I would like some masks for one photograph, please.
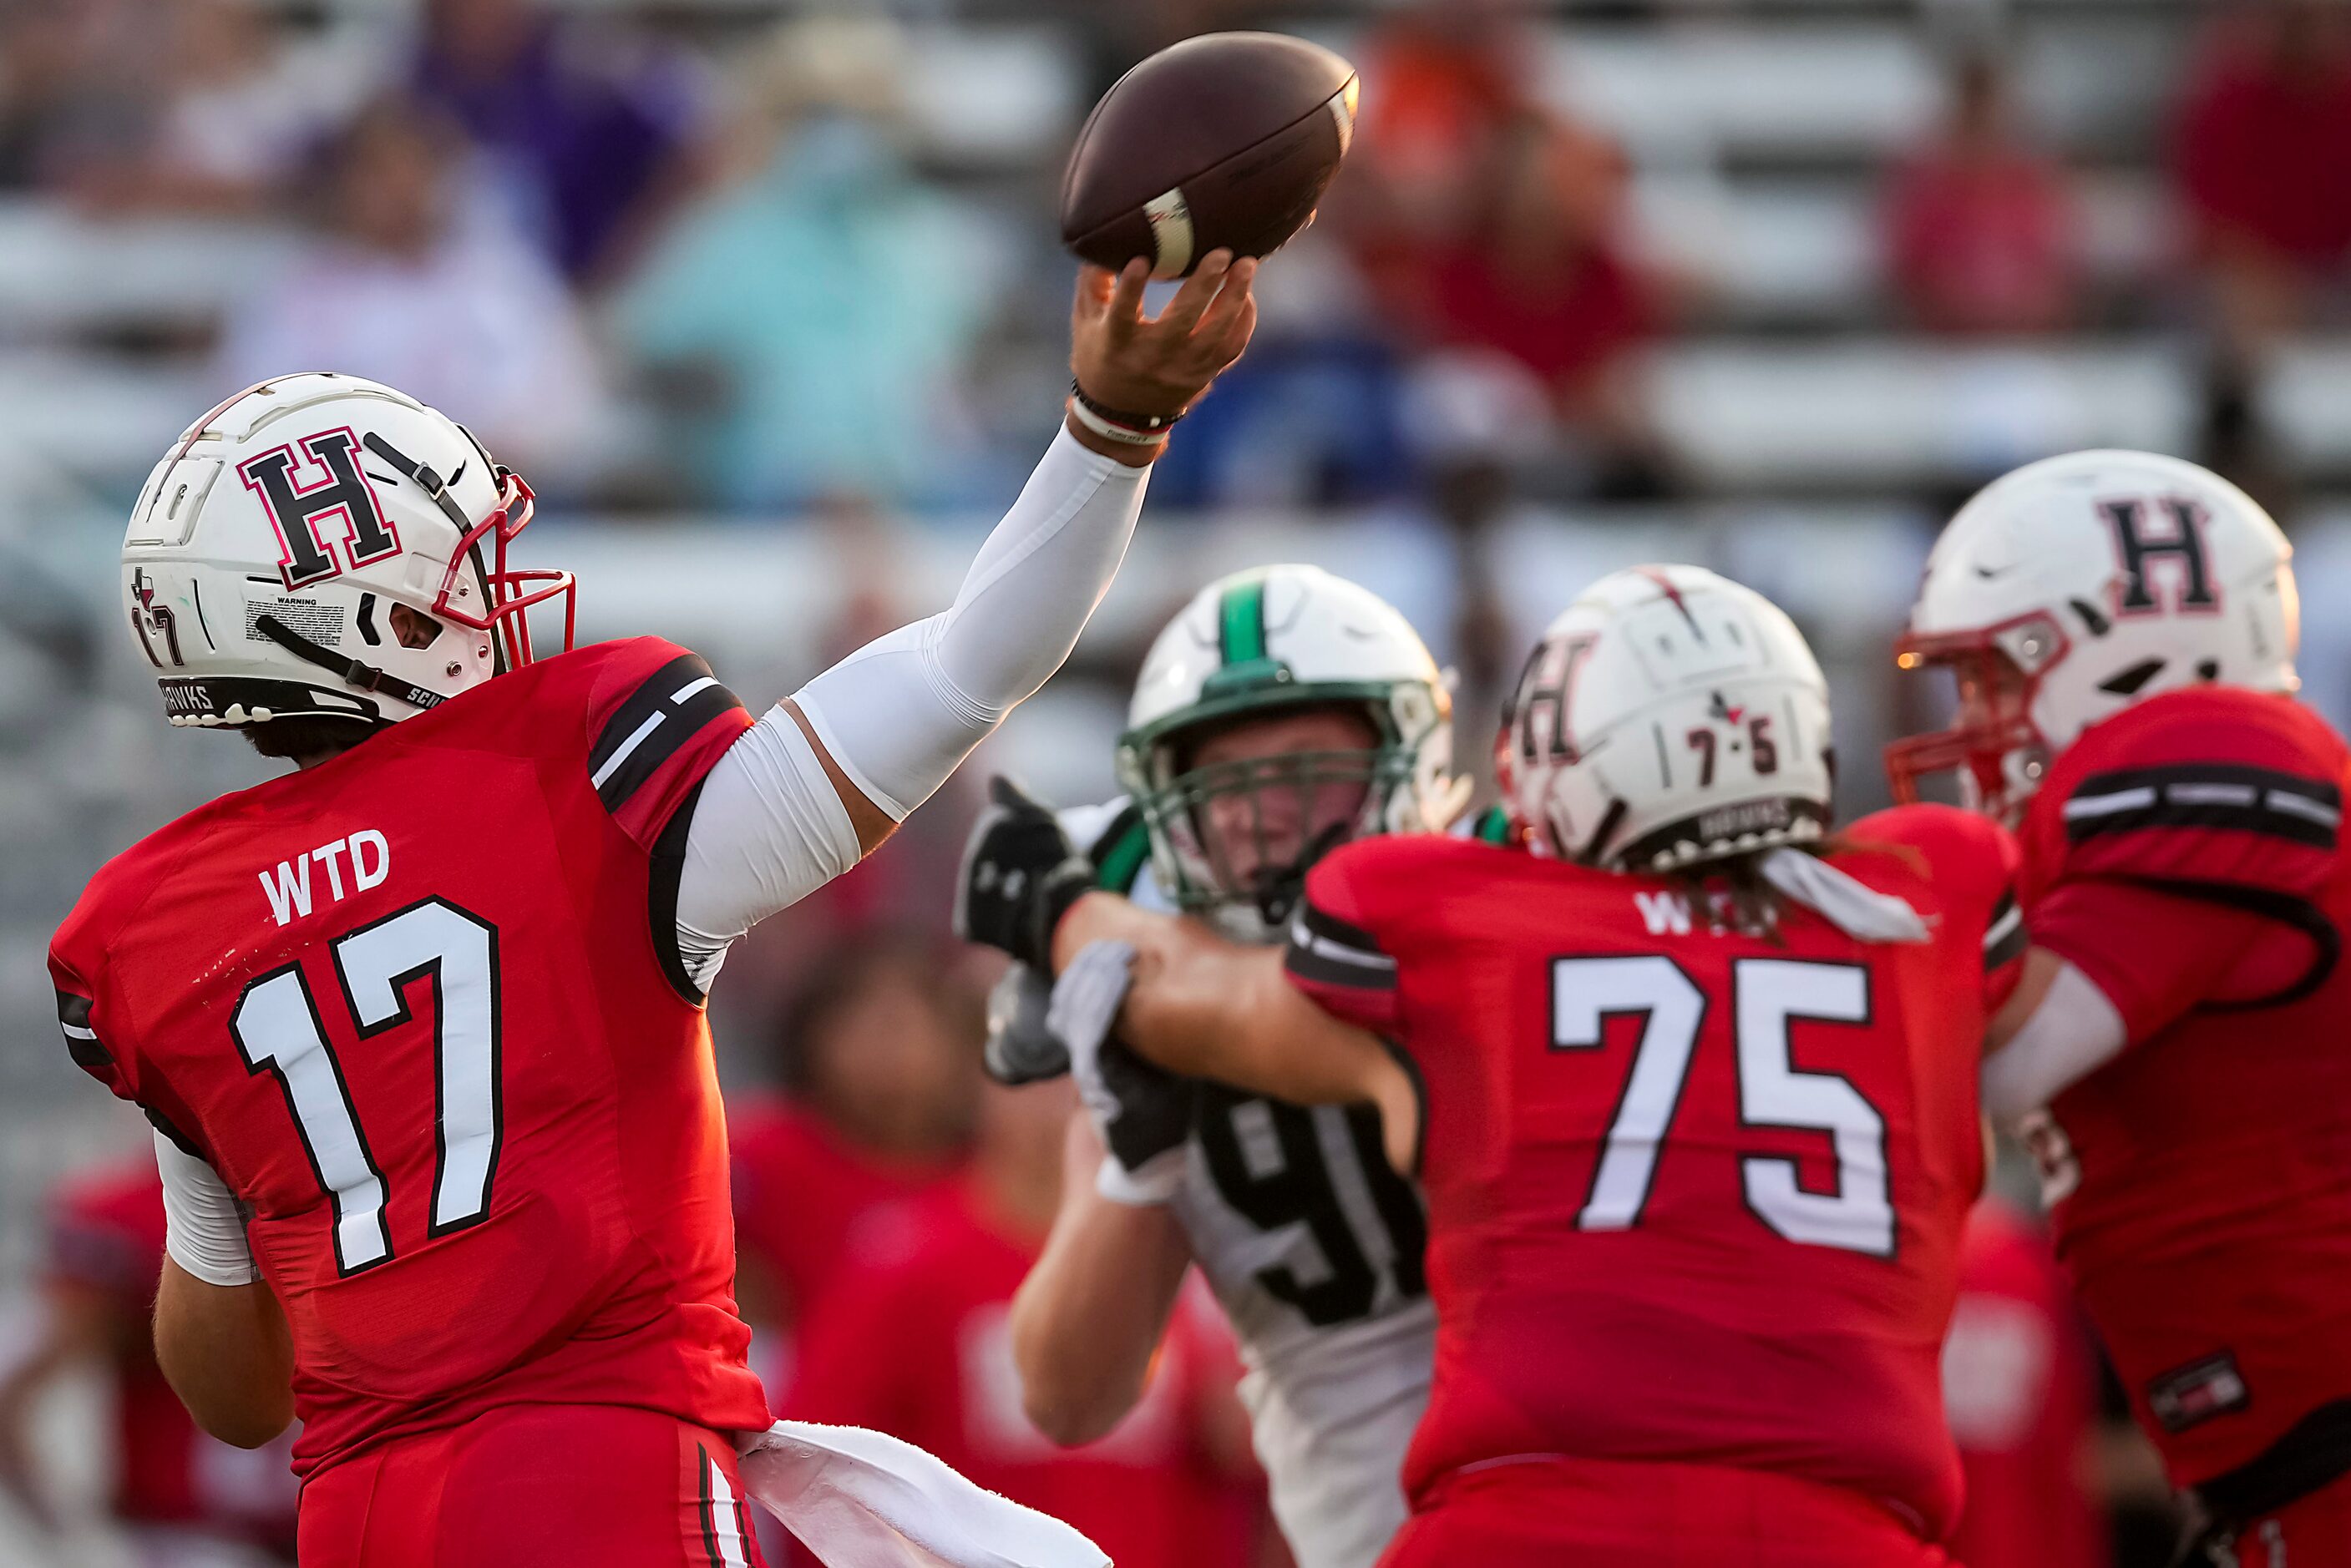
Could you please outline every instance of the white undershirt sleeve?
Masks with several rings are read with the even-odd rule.
[[[1087,451],[1063,429],[1018,499],[983,545],[950,609],[880,638],[811,680],[795,701],[844,776],[894,821],[936,790],[967,753],[1061,665],[1118,568],[1138,517],[1148,472]],[[760,921],[856,865],[861,852],[848,813],[808,737],[779,705],[743,734],[710,770],[688,825],[675,909],[679,952],[696,984],[706,992],[730,944]]]
[[[1981,1106],[1998,1127],[2012,1130],[2019,1117],[2044,1106],[2058,1094],[2121,1052],[2126,1042],[2126,1026],[2117,1010],[2097,986],[2071,963],[2063,963],[2039,1005],[2005,1045],[1987,1058],[1981,1072]]]
[[[720,757],[705,778],[688,827],[676,909],[678,952],[697,986],[706,993],[730,945],[762,919],[799,900],[858,863],[861,847],[845,807],[799,723],[779,705],[771,709]]]
[[[185,1272],[206,1283],[225,1287],[248,1285],[261,1277],[250,1252],[237,1200],[210,1165],[157,1132],[155,1147],[167,1221],[166,1253]]]

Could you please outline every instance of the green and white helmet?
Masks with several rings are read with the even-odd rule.
[[[1244,570],[1205,587],[1155,639],[1145,659],[1118,748],[1118,774],[1147,826],[1156,877],[1176,902],[1243,940],[1267,940],[1281,931],[1311,863],[1342,841],[1380,833],[1441,832],[1461,813],[1472,784],[1452,772],[1451,702],[1447,679],[1409,622],[1376,595],[1311,566],[1282,565]],[[1288,711],[1328,707],[1355,711],[1369,720],[1376,738],[1371,750],[1301,752],[1269,759],[1195,765],[1190,759],[1199,741],[1238,722]],[[1311,835],[1291,860],[1272,865],[1266,851],[1267,795],[1280,790],[1297,791],[1293,823],[1309,819],[1308,805],[1325,788],[1364,785],[1363,802],[1351,819]],[[1219,798],[1244,800],[1259,848],[1254,873],[1238,875],[1216,836],[1203,831],[1203,814]]]

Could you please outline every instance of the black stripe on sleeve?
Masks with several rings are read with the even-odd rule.
[[[684,744],[716,716],[744,706],[734,693],[712,676],[708,664],[697,655],[684,654],[670,661],[637,688],[606,722],[590,751],[589,766],[592,781],[607,811],[617,811]]]
[[[1301,904],[1292,919],[1284,966],[1292,974],[1312,984],[1373,991],[1394,991],[1398,983],[1396,961],[1380,950],[1371,935],[1308,904]]]
[[[204,1160],[207,1157],[167,1118],[151,1107],[141,1106],[141,1109],[151,1125],[175,1146],[192,1158]]]
[[[71,1060],[87,1071],[99,1072],[113,1066],[114,1059],[100,1041],[91,1023],[93,1005],[91,999],[61,990],[56,991],[58,1021]]]
[[[2164,894],[2245,911],[2284,926],[2306,937],[2312,944],[2312,957],[2305,970],[2294,981],[2266,995],[2249,999],[2200,1003],[2197,1011],[2211,1012],[2248,1012],[2291,1003],[2307,997],[2327,980],[2342,958],[2343,935],[2328,914],[2307,900],[2271,889],[2174,878],[2128,877],[2122,881]]]
[[[1295,923],[1320,940],[1385,959],[1377,938],[1364,929],[1331,914],[1310,902],[1301,902]]]
[[[649,882],[649,914],[651,937],[664,978],[681,999],[698,1008],[706,1003],[706,996],[695,981],[679,950],[677,933],[677,903],[688,835],[704,784],[697,781],[664,826],[652,849]]]
[[[2145,829],[2191,828],[2250,832],[2324,849],[2334,849],[2340,836],[2343,794],[2335,783],[2243,764],[2190,763],[2097,774],[2086,778],[2062,807],[2066,834],[2070,841]]]
[[[1391,967],[1383,972],[1334,961],[1305,947],[1293,945],[1286,951],[1284,962],[1287,971],[1300,979],[1317,985],[1376,992],[1393,992],[1397,987],[1395,972]]]
[[[2029,945],[2029,932],[2012,891],[2004,890],[1995,907],[1987,926],[1984,940],[1984,967],[1987,973],[1993,972],[2022,957]]]

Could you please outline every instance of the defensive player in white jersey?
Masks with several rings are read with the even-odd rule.
[[[1385,1161],[1376,1108],[1301,1107],[1213,1083],[1168,1076],[1126,1050],[1047,1016],[1042,982],[1017,969],[998,993],[990,1069],[1014,1080],[1069,1068],[1078,1078],[1087,1110],[1071,1127],[1066,1194],[1048,1246],[1014,1303],[1013,1336],[1028,1412],[1044,1432],[1067,1444],[1092,1441],[1136,1401],[1188,1266],[1197,1262],[1230,1318],[1249,1371],[1242,1387],[1278,1520],[1301,1568],[1364,1568],[1406,1517],[1398,1470],[1429,1391],[1435,1324],[1421,1266],[1426,1230],[1419,1193]],[[1405,619],[1370,592],[1309,566],[1278,566],[1244,572],[1206,587],[1154,642],[1118,752],[1125,800],[1061,814],[1059,829],[1090,850],[1097,884],[1150,908],[1187,909],[1240,940],[1279,942],[1311,864],[1338,844],[1374,834],[1439,832],[1458,815],[1469,785],[1451,772],[1450,699],[1437,664]],[[1040,832],[1055,831],[1043,808],[997,780],[997,814],[1033,814]]]

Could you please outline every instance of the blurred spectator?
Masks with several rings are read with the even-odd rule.
[[[747,130],[753,171],[686,213],[619,302],[616,327],[623,342],[672,388],[674,477],[682,493],[744,508],[795,505],[831,492],[863,492],[895,501],[935,494],[956,423],[952,381],[984,326],[980,285],[971,265],[973,220],[914,176],[902,146],[903,39],[886,22],[828,19],[788,25],[754,74],[759,112]]]
[[[53,0],[0,9],[0,183],[39,183],[99,211],[250,212],[272,197],[315,138],[353,107],[365,89],[364,66],[349,52],[325,47],[288,52],[281,25],[247,0]]]
[[[90,171],[101,171],[136,155],[145,145],[152,124],[152,99],[165,61],[154,0],[20,0],[0,6],[0,186],[66,188]]]
[[[2089,1488],[2095,1463],[2095,1367],[2088,1340],[2045,1240],[2035,1224],[1996,1198],[1987,1198],[1973,1212],[1963,1244],[1960,1293],[1942,1354],[1947,1414],[1965,1467],[1966,1505],[1958,1532],[1946,1548],[1970,1568],[2105,1568],[2109,1546]]]
[[[1661,326],[1666,305],[1658,281],[1631,255],[1624,237],[1626,167],[1620,149],[1601,134],[1542,111],[1514,114],[1492,135],[1469,172],[1464,221],[1457,230],[1432,242],[1372,240],[1368,257],[1399,318],[1426,339],[1443,345],[1493,350],[1519,362],[1541,379],[1552,397],[1555,413],[1583,452],[1593,491],[1608,495],[1652,494],[1665,483],[1652,435],[1630,379],[1639,350]]]
[[[2175,132],[2175,171],[2215,287],[2221,321],[2238,348],[2255,347],[2305,319],[2314,285],[2344,282],[2351,253],[2351,12],[2331,0],[2259,0],[2220,30],[2197,69]]]
[[[689,140],[695,128],[695,79],[677,60],[586,32],[575,20],[557,17],[536,0],[426,0],[424,36],[415,68],[414,88],[424,100],[442,106],[486,151],[525,230],[541,240],[565,274],[576,279],[609,275],[684,192],[690,174]]]
[[[330,38],[290,48],[283,22],[247,0],[174,0],[154,22],[163,42],[145,146],[118,161],[81,169],[70,183],[74,196],[99,210],[232,213],[256,213],[281,196],[319,140],[360,106],[371,87],[364,51]]]
[[[1907,315],[1930,330],[2019,334],[2063,327],[2071,316],[2076,262],[2074,215],[2062,175],[2053,161],[2030,144],[2015,125],[2000,67],[1987,56],[1963,59],[1953,75],[1950,109],[1942,129],[1895,169],[1881,213],[1887,270]]]
[[[581,477],[565,465],[583,460],[602,411],[599,370],[569,292],[550,265],[486,215],[466,213],[465,147],[456,130],[433,110],[395,99],[380,101],[362,113],[330,151],[321,185],[322,233],[283,276],[256,288],[233,314],[222,348],[219,385],[231,388],[299,369],[332,369],[381,380],[442,410],[471,427],[498,458],[528,474],[542,492]]]
[[[1538,57],[1520,22],[1523,6],[1508,0],[1425,0],[1392,17],[1368,39],[1361,60],[1365,84],[1352,185],[1385,207],[1382,222],[1388,228],[1424,237],[1457,228],[1467,215],[1462,209],[1469,172],[1486,157],[1491,140],[1507,120],[1531,104],[1525,78]]]
[[[261,1451],[239,1451],[200,1433],[155,1365],[150,1324],[163,1253],[166,1215],[153,1158],[145,1153],[70,1181],[52,1195],[48,1254],[43,1282],[43,1325],[33,1349],[0,1379],[0,1484],[35,1521],[54,1528],[57,1521],[44,1493],[32,1445],[31,1421],[44,1393],[62,1377],[95,1366],[111,1375],[110,1427],[114,1453],[111,1513],[137,1540],[140,1563],[152,1568],[233,1568],[244,1563],[292,1562],[297,1488],[290,1467],[290,1435]]]
[[[1249,1560],[1250,1526],[1247,1423],[1234,1390],[1237,1359],[1196,1295],[1183,1297],[1141,1403],[1106,1438],[1077,1449],[1058,1449],[1028,1421],[1009,1342],[1009,1300],[1039,1252],[1055,1210],[1074,1091],[1066,1078],[1020,1088],[984,1087],[975,1165],[969,1176],[894,1210],[886,1228],[878,1224],[838,1288],[810,1315],[784,1412],[795,1418],[871,1426],[926,1448],[979,1484],[1066,1521],[1090,1536],[1123,1568],[1238,1568]]]
[[[730,1119],[742,1305],[747,1318],[766,1326],[793,1325],[824,1301],[862,1231],[884,1206],[930,1190],[957,1171],[963,1159],[976,1080],[976,999],[942,980],[942,956],[911,941],[868,933],[816,958],[806,988],[789,1010],[778,1044],[778,1066],[789,1097],[741,1103]]]

